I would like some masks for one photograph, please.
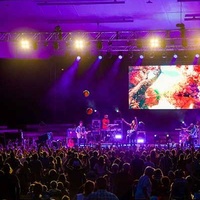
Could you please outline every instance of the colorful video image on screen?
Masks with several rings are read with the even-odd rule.
[[[129,66],[129,108],[132,109],[200,109],[200,65],[171,65],[167,66]]]

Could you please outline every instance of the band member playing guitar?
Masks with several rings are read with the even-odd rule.
[[[188,143],[190,146],[194,146],[195,140],[196,139],[198,138],[198,130],[196,125],[192,123],[191,123],[187,129],[186,130],[187,134],[188,132]]]
[[[125,120],[122,118],[122,120],[125,124],[129,126],[130,128],[127,132],[127,137],[126,135],[127,142],[131,143],[132,144],[130,145],[135,144],[136,134],[136,132],[138,128],[138,121],[136,116],[135,119],[132,120],[131,123],[129,123]]]
[[[83,126],[83,122],[81,120],[79,123],[79,127],[78,125],[75,131],[77,136],[77,143],[79,147],[82,142],[84,145],[85,146],[87,142],[87,136],[88,132],[86,130],[85,126]]]

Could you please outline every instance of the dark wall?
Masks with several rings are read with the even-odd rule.
[[[46,123],[76,123],[81,119],[88,123],[95,118],[101,118],[106,113],[110,114],[111,121],[123,117],[129,121],[136,115],[139,120],[144,122],[148,130],[173,130],[181,125],[181,120],[185,120],[187,123],[194,122],[200,117],[199,110],[128,110],[128,65],[135,65],[137,60],[126,58],[121,61],[119,69],[113,69],[117,58],[113,56],[112,58],[103,59],[96,70],[91,69],[96,58],[86,57],[81,60],[74,77],[66,72],[69,71],[74,59],[73,57],[55,57],[45,60],[20,60],[16,59],[10,60],[0,60],[0,124],[5,124],[13,127],[22,126],[26,124],[40,123],[42,121]],[[165,60],[159,59],[144,60],[143,65],[156,64],[169,64],[171,59]],[[86,109],[91,106],[99,111],[90,115],[86,115]],[[90,92],[90,96],[85,98],[82,92],[87,88]],[[188,60],[179,60],[179,64],[187,64],[192,61]],[[120,109],[120,113],[115,112],[116,107]],[[65,84],[61,84],[61,80],[67,81]],[[66,84],[69,80],[70,84]]]

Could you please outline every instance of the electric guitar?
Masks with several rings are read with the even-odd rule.
[[[87,134],[91,132],[92,131],[87,131],[83,132],[76,132],[78,140],[79,139],[81,138],[86,139],[87,138]]]

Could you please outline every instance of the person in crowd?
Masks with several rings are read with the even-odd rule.
[[[78,193],[75,198],[74,200],[87,200],[89,195],[93,192],[94,192],[95,187],[95,183],[93,181],[89,180],[87,180],[83,186],[83,191],[82,193]]]
[[[32,200],[43,200],[42,195],[43,191],[43,187],[41,183],[39,182],[35,182],[33,186]]]
[[[152,184],[151,179],[155,169],[149,166],[145,168],[144,173],[140,178],[137,185],[135,193],[135,200],[150,200],[152,189]]]
[[[58,185],[57,181],[51,181],[50,183],[50,187],[49,191],[48,191],[51,198],[56,200],[60,200],[62,196],[62,194],[61,190],[58,189]]]
[[[95,164],[94,169],[95,172],[98,177],[99,177],[103,176],[107,174],[107,168],[104,156],[100,156],[97,163]]]
[[[164,175],[167,175],[169,171],[173,168],[173,164],[171,159],[170,156],[170,151],[168,150],[166,150],[165,154],[160,160],[159,166],[162,171]]]
[[[131,173],[133,178],[135,179],[139,179],[143,173],[145,168],[144,167],[144,162],[140,157],[139,153],[137,151],[134,155],[134,156],[130,164],[131,166]]]
[[[32,156],[32,158],[29,164],[31,172],[31,177],[33,182],[36,181],[41,181],[42,179],[43,167],[41,162],[38,158],[38,154],[36,153],[35,152]]]
[[[132,195],[132,191],[133,177],[131,175],[131,167],[129,163],[124,163],[122,167],[122,169],[116,176],[115,182],[114,183],[115,189],[115,193],[119,199],[120,200],[124,200],[131,199]]]
[[[20,198],[20,183],[18,178],[14,173],[13,175],[13,171],[11,167],[7,162],[3,167],[3,172],[1,178],[1,182],[2,182],[0,190],[4,191],[2,193],[3,198],[1,199],[12,200],[19,200]]]
[[[161,184],[162,184],[160,189],[160,193],[159,200],[169,200],[170,192],[170,181],[169,177],[165,176],[164,175],[161,179]]]
[[[161,194],[162,182],[163,173],[161,169],[157,168],[158,169],[155,169],[151,180],[152,184],[152,188],[151,197],[153,197],[160,198]]]
[[[155,168],[155,164],[151,161],[150,155],[147,155],[144,163],[144,168],[148,167],[146,166],[150,166],[154,168]]]
[[[92,193],[88,196],[88,200],[119,200],[117,196],[114,194],[108,191],[107,190],[107,182],[105,178],[101,177],[99,177],[96,181],[95,183],[96,191]]]
[[[10,152],[10,156],[5,160],[5,163],[8,163],[14,172],[15,171],[20,167],[20,162],[18,158],[17,159],[13,150]]]
[[[191,192],[189,186],[188,182],[187,181],[184,176],[185,176],[183,171],[181,170],[176,170],[175,173],[175,179],[171,186],[170,195],[170,199],[181,200],[192,200]]]

